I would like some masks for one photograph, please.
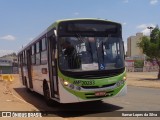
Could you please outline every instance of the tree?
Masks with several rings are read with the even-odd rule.
[[[159,29],[158,24],[152,31],[150,35],[150,41],[153,43],[157,43],[159,39],[159,34],[160,36],[159,31],[160,33]]]
[[[153,61],[154,60],[156,61],[159,67],[158,78],[159,80],[160,78],[160,30],[158,26],[156,26],[152,31],[150,35],[150,38],[146,36],[143,36],[141,41],[137,44],[139,48],[140,47],[142,49],[144,54],[146,54],[149,59]]]

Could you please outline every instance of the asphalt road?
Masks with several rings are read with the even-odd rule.
[[[132,86],[128,86],[128,92],[126,96],[116,97],[103,100],[103,102],[88,102],[84,103],[64,104],[54,104],[54,103],[49,107],[46,105],[42,96],[38,94],[33,92],[31,93],[26,92],[26,89],[23,87],[21,85],[18,81],[13,83],[14,84],[8,84],[7,87],[11,92],[13,94],[11,94],[7,91],[6,93],[6,85],[5,83],[1,81],[0,84],[0,111],[52,111],[46,116],[54,116],[59,118],[86,117],[105,117],[116,111],[160,111],[160,89],[152,88],[136,87]]]
[[[146,88],[138,87],[128,86],[128,94],[125,96],[120,97],[116,97],[104,100],[101,104],[101,102],[97,103],[98,102],[94,102],[88,103],[90,102],[84,103],[65,104],[59,105],[61,104],[54,104],[50,107],[49,107],[46,105],[44,103],[43,97],[35,93],[30,93],[30,94],[25,91],[25,89],[19,88],[15,89],[16,92],[24,98],[24,100],[35,106],[38,109],[42,111],[53,111],[52,114],[52,116],[68,117],[73,116],[71,117],[86,116],[106,116],[108,112],[121,111],[160,111],[160,89],[150,88]],[[68,113],[66,112],[71,111]]]

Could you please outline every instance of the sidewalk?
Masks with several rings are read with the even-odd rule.
[[[155,72],[128,72],[127,75],[127,85],[132,86],[146,87],[155,88],[160,88],[160,80],[157,80],[157,74],[159,73]]]

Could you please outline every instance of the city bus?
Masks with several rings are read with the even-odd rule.
[[[19,68],[20,80],[27,90],[36,92],[44,96],[45,101],[48,105],[52,101],[56,101],[60,103],[72,103],[90,101],[98,101],[115,96],[125,95],[127,91],[126,80],[126,73],[124,61],[124,44],[122,38],[122,28],[120,23],[115,22],[103,19],[94,19],[85,18],[81,19],[69,19],[59,20],[55,22],[44,31],[27,45],[21,49],[18,53]]]

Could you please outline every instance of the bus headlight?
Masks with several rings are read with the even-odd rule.
[[[68,82],[64,80],[63,83],[65,86],[68,86],[69,83]]]
[[[119,80],[116,84],[117,88],[118,87],[120,86],[120,82]]]
[[[116,85],[118,87],[119,87],[124,84],[125,81],[123,80],[121,80],[117,82]]]
[[[80,86],[76,86],[76,90],[81,90],[81,87]]]
[[[126,77],[125,75],[123,78],[123,79],[125,82],[127,78]]]
[[[125,81],[123,79],[122,81],[121,79],[120,84],[123,85]]]
[[[68,84],[70,83],[62,78],[60,78],[61,83],[66,86],[70,85]]]
[[[68,86],[72,89],[74,89],[74,85],[72,84],[71,84]]]

